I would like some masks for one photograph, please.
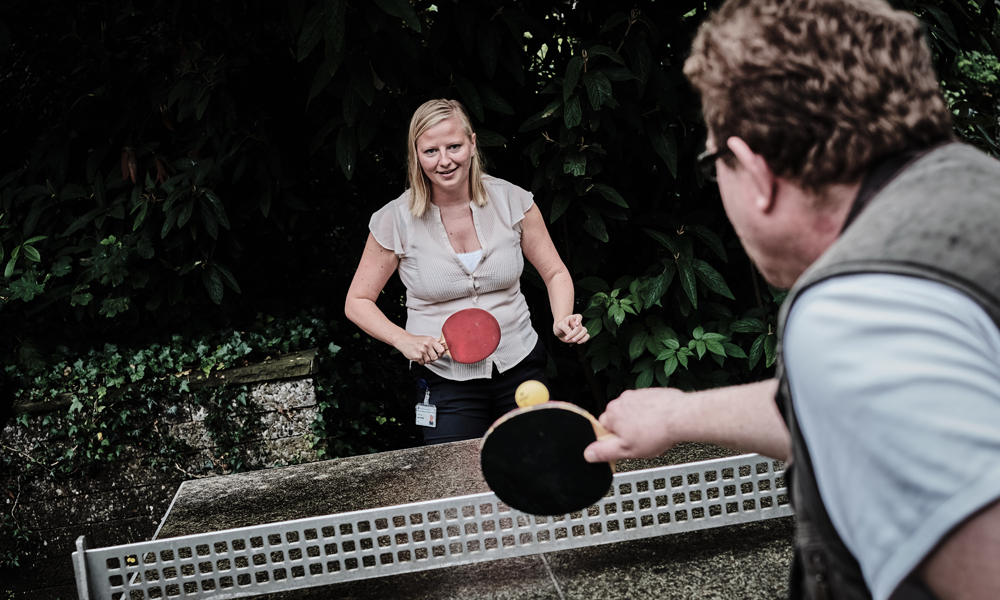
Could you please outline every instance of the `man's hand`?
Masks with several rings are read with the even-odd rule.
[[[752,452],[785,461],[790,458],[790,438],[774,399],[778,382],[772,379],[755,383],[688,393],[669,388],[654,388],[624,392],[619,398],[610,402],[598,421],[616,436],[590,444],[585,451],[585,458],[592,463],[627,458],[657,457],[679,442],[695,442],[712,443],[743,452]]]
[[[686,401],[685,393],[670,388],[653,388],[624,392],[619,398],[611,401],[599,419],[600,423],[616,435],[592,444],[585,450],[585,458],[590,462],[605,462],[626,458],[647,458],[661,455],[682,440],[677,437],[672,418],[676,411],[676,403]]]

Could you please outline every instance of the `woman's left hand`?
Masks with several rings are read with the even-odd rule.
[[[588,330],[582,325],[582,316],[579,314],[572,314],[553,324],[553,332],[560,341],[570,344],[582,344],[589,340],[590,336]]]

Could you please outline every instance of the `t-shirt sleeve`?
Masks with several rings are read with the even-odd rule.
[[[400,222],[397,210],[397,202],[393,201],[387,204],[372,215],[369,224],[369,228],[376,241],[383,247],[401,256],[404,254],[403,231],[404,224]]]
[[[864,274],[833,278],[804,291],[790,313],[783,340],[784,356],[796,414],[812,459],[820,493],[834,526],[858,561],[875,600],[885,600],[953,528],[981,508],[1000,498],[1000,333],[985,311],[968,297],[946,285],[917,278],[883,274]]]
[[[507,193],[508,203],[510,212],[511,222],[513,226],[520,227],[520,223],[523,219],[525,214],[531,207],[534,203],[533,196],[529,191],[508,182],[504,182]]]

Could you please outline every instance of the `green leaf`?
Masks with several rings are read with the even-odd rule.
[[[570,151],[564,159],[563,172],[578,177],[585,176],[587,159],[583,154],[575,151]]]
[[[237,293],[242,293],[237,281],[229,269],[225,265],[217,263],[213,263],[213,265],[219,272],[225,284],[231,289]]]
[[[587,49],[588,57],[588,62],[595,56],[604,56],[621,65],[625,64],[623,60],[619,54],[610,48],[600,45],[596,45]]]
[[[730,324],[730,330],[734,332],[747,333],[767,333],[767,325],[762,321],[755,318],[747,318],[734,321]]]
[[[723,346],[727,355],[731,357],[737,358],[741,358],[745,359],[747,356],[744,351],[740,347],[735,344],[731,343],[724,343]]]
[[[603,242],[608,242],[609,238],[604,221],[600,214],[592,210],[585,209],[589,217],[584,224],[584,230],[595,238]]]
[[[766,339],[769,337],[767,333],[762,333],[753,342],[749,355],[749,368],[752,369],[754,368],[764,352],[764,347]]]
[[[566,102],[564,106],[564,120],[565,126],[569,129],[577,126],[580,124],[582,117],[582,110],[578,96],[572,95]]]
[[[950,17],[939,7],[934,5],[929,2],[925,2],[920,5],[923,8],[934,17],[935,20],[939,23],[951,42],[957,46],[960,45],[955,27]]]
[[[560,100],[554,100],[541,111],[530,117],[520,126],[519,131],[523,132],[538,128],[545,124],[560,114],[563,102]]]
[[[643,354],[646,347],[646,342],[650,337],[648,333],[643,331],[636,334],[629,342],[629,356],[630,360],[634,360]]]
[[[683,290],[694,308],[697,308],[697,295],[696,276],[692,265],[680,260],[677,265],[680,280]]]
[[[490,86],[482,85],[478,86],[484,107],[499,113],[512,116],[515,112],[512,106]]]
[[[576,286],[582,289],[593,292],[608,292],[610,289],[606,282],[601,278],[590,276],[577,281]]]
[[[649,229],[644,229],[644,231],[654,239],[664,246],[674,255],[679,254],[679,250],[674,240],[667,235],[661,232]]]
[[[644,370],[637,379],[636,384],[636,389],[642,389],[650,387],[654,379],[653,368]]]
[[[481,128],[476,130],[476,137],[477,145],[483,147],[502,147],[507,144],[508,140],[499,134],[493,131]]]
[[[595,111],[600,109],[605,102],[612,97],[612,90],[611,83],[606,76],[601,73],[592,71],[583,73],[582,77],[591,105]]]
[[[628,15],[624,12],[619,11],[619,12],[612,14],[602,25],[599,33],[603,33],[615,27],[620,24],[628,21]]]
[[[484,120],[483,104],[479,94],[472,83],[466,78],[460,76],[454,78],[454,83],[466,106],[476,118],[480,121]]]
[[[695,342],[695,348],[697,352],[699,360],[703,357],[706,352],[707,346],[706,342],[699,340]]]
[[[607,77],[611,82],[620,81],[627,81],[637,79],[636,75],[631,71],[624,67],[605,67],[598,70]]]
[[[721,274],[705,261],[698,259],[693,259],[692,264],[699,279],[703,281],[708,288],[730,299],[735,299],[724,280]]]
[[[777,355],[776,351],[777,341],[777,335],[768,335],[764,343],[764,353],[766,358],[766,362],[765,366],[769,368],[773,365],[776,360]]]
[[[186,203],[182,206],[179,214],[177,218],[177,227],[182,228],[186,225],[193,213],[194,207],[194,202],[193,200]]]
[[[199,200],[198,203],[202,218],[201,222],[205,230],[212,239],[218,239],[219,223],[214,211],[211,208],[207,200]]]
[[[210,297],[215,304],[221,304],[224,293],[223,283],[221,274],[214,265],[210,265],[202,271],[202,277],[203,283]]]
[[[327,48],[327,54],[330,55],[331,50],[336,54],[340,54],[344,46],[346,21],[345,14],[347,7],[347,0],[326,0],[327,5],[325,10],[326,22],[326,32],[325,36],[328,44],[332,46]]]
[[[417,32],[421,32],[421,25],[417,14],[408,0],[374,0],[381,10],[388,14],[402,19],[406,26]]]
[[[649,137],[655,151],[667,165],[673,178],[677,178],[677,165],[678,155],[676,139],[672,129],[669,128],[663,132],[657,131],[655,127],[651,127],[647,129]]]
[[[556,197],[551,208],[550,219],[550,223],[554,223],[565,211],[569,206],[571,202],[571,198],[567,194],[560,192]]]
[[[41,262],[41,258],[40,254],[33,246],[23,245],[22,248],[26,259],[36,262]]]
[[[319,42],[322,36],[322,27],[324,23],[323,13],[324,9],[322,2],[318,2],[307,14],[304,20],[304,24],[298,40],[297,60],[300,62],[308,56]]]
[[[602,331],[603,327],[602,318],[595,318],[588,321],[585,325],[585,327],[592,338],[596,337]]]
[[[591,189],[597,192],[606,199],[624,208],[628,208],[628,205],[619,193],[613,188],[605,184],[595,183]]]
[[[726,356],[726,351],[722,343],[712,340],[705,340],[705,346],[708,351],[721,356]]]
[[[686,230],[695,233],[723,262],[728,262],[725,247],[722,241],[716,233],[707,227],[700,225],[690,225],[685,227]]]
[[[230,229],[230,223],[223,203],[217,194],[212,190],[207,188],[203,190],[205,196],[209,201],[211,207],[218,220],[219,224],[226,229]]]
[[[672,356],[664,361],[663,372],[666,377],[670,377],[676,370],[678,365],[678,360],[676,356]]]
[[[357,146],[353,130],[347,127],[342,127],[338,134],[336,148],[337,146],[337,158],[343,172],[349,181],[352,178],[356,165]]]
[[[307,109],[313,99],[326,88],[339,66],[341,54],[337,54],[333,59],[328,59],[322,63],[316,72],[313,81],[310,91],[307,97]]]
[[[696,340],[701,340],[704,334],[704,329],[702,326],[697,326],[692,333],[692,337]]]
[[[310,155],[316,152],[322,146],[330,132],[338,125],[342,124],[342,119],[338,118],[329,121],[322,127],[315,134],[310,145],[309,153]]]
[[[478,36],[478,45],[483,68],[488,79],[493,79],[499,58],[501,45],[501,31],[497,24],[492,20],[485,20],[479,25]]]
[[[572,95],[577,83],[584,64],[582,57],[578,56],[573,56],[568,62],[563,82],[563,97],[564,103]]]

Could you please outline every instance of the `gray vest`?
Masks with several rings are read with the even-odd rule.
[[[941,282],[963,292],[979,304],[1000,328],[1000,163],[967,145],[951,143],[917,156],[908,164],[899,163],[881,178],[866,181],[842,235],[799,279],[780,310],[778,335],[780,341],[790,309],[800,293],[816,283],[840,275],[863,273],[885,273],[912,276]],[[797,540],[791,578],[791,598],[860,600],[871,598],[858,563],[839,537],[821,501],[807,444],[799,430],[779,345],[778,375],[779,381],[778,401],[792,438],[793,463],[787,476],[797,520]],[[919,583],[908,581],[893,596],[893,600],[934,598]]]

